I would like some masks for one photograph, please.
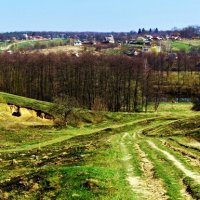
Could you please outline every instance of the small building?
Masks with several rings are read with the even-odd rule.
[[[105,37],[105,42],[109,43],[114,44],[115,42],[113,35],[108,35],[110,36]]]
[[[82,42],[79,40],[77,40],[74,42],[74,46],[82,46]]]
[[[23,34],[22,37],[24,40],[28,40],[29,38],[28,34]]]
[[[145,38],[151,41],[153,38],[153,36],[151,35],[145,35]]]
[[[82,45],[96,45],[96,41],[94,40],[83,40]]]

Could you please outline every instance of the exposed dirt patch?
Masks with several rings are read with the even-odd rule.
[[[134,167],[131,163],[132,155],[129,153],[128,148],[126,145],[126,140],[125,142],[126,137],[131,139],[130,135],[126,132],[122,137],[120,144],[121,150],[123,154],[123,160],[126,172],[127,172],[127,178],[126,178],[132,189],[134,193],[138,194],[139,199],[168,199],[167,195],[166,197],[166,192],[163,186],[161,181],[157,179],[155,179],[154,174],[153,166],[146,156],[145,153],[140,150],[139,145],[135,144],[135,149],[139,152],[141,159],[141,166],[144,172],[144,177],[135,176],[134,173]]]
[[[21,107],[16,105],[3,103],[0,103],[0,127],[2,127],[7,130],[19,129],[28,127],[33,126],[50,126],[54,125],[53,116],[49,115],[50,114],[37,110],[39,111],[34,110],[30,108]]]
[[[22,107],[17,105],[9,104],[8,102],[8,105],[10,109],[12,116],[21,117],[38,117],[42,119],[51,120],[52,120],[55,118],[50,114],[41,110],[36,110],[29,107]]]
[[[147,199],[168,199],[168,196],[166,195],[166,191],[163,184],[161,180],[157,179],[155,176],[155,172],[153,164],[150,161],[147,157],[145,153],[141,150],[138,144],[135,144],[135,148],[138,152],[141,158],[141,169],[143,170],[144,174],[144,179],[142,183],[143,187],[149,192],[147,197],[149,198]]]

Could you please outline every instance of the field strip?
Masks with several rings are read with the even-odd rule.
[[[124,134],[121,139],[120,143],[120,147],[123,155],[122,161],[124,162],[126,173],[127,176],[126,179],[131,187],[132,191],[135,193],[140,195],[140,198],[144,199],[149,193],[147,190],[146,192],[144,187],[143,189],[141,186],[141,181],[139,176],[135,176],[134,173],[134,169],[130,161],[132,159],[132,155],[129,152],[127,147],[125,143],[125,139],[128,137],[129,138],[131,138],[129,134],[130,133],[124,133]]]
[[[122,128],[124,127],[133,125],[138,123],[141,122],[156,119],[161,117],[152,117],[150,118],[145,119],[141,119],[134,121],[133,121],[121,124],[117,124],[115,125],[102,128],[99,128],[95,130],[91,130],[84,134],[73,135],[66,135],[62,136],[46,141],[35,144],[30,145],[23,147],[15,148],[11,149],[7,149],[1,150],[0,148],[0,153],[21,152],[19,151],[33,150],[31,149],[41,148],[46,146],[55,144],[72,138],[75,137],[83,135],[88,135],[97,133],[105,130],[110,128],[111,129],[115,129]]]
[[[123,156],[122,160],[124,164],[127,176],[126,179],[131,187],[132,191],[138,195],[138,199],[144,199],[153,200],[155,199],[166,200],[169,198],[166,196],[166,192],[163,186],[162,181],[154,178],[153,175],[153,171],[152,169],[154,168],[152,164],[147,158],[144,152],[140,149],[139,145],[135,144],[135,148],[133,147],[137,152],[141,154],[140,157],[142,157],[141,162],[141,166],[144,171],[145,176],[144,177],[136,176],[134,172],[134,167],[132,163],[131,162],[132,157],[131,153],[128,148],[126,143],[127,143],[126,139],[132,139],[131,135],[129,133],[125,133],[122,137],[120,142],[120,146]]]
[[[143,182],[148,189],[150,192],[151,190],[151,196],[148,196],[148,199],[160,199],[165,200],[163,199],[168,199],[168,197],[166,194],[167,192],[161,179],[158,179],[154,177],[154,166],[152,162],[148,159],[146,154],[143,152],[138,144],[134,144],[135,148],[139,154],[141,158],[141,160],[140,164],[145,176],[144,177],[144,182]]]
[[[193,179],[199,184],[200,184],[200,175],[193,172],[189,170],[179,161],[172,155],[166,151],[159,148],[152,142],[151,141],[147,141],[150,146],[156,150],[162,152],[168,159],[172,161],[175,166],[179,169],[187,176]]]

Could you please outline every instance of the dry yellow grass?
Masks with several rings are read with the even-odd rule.
[[[31,51],[32,53],[36,52],[40,52],[45,54],[54,53],[63,52],[69,54],[74,54],[78,53],[79,54],[85,52],[90,52],[95,50],[95,48],[93,47],[76,46],[67,45],[65,46],[61,46],[53,47],[45,49]]]

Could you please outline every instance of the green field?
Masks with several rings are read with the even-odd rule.
[[[200,40],[180,40],[182,41],[177,41],[171,42],[172,51],[182,51],[189,52],[192,48],[196,48],[198,47],[199,49],[200,45]]]
[[[200,157],[199,153],[200,149],[200,114],[191,110],[191,103],[161,103],[157,112],[139,113],[120,113],[102,112],[96,113],[86,110],[77,112],[77,115],[81,115],[78,121],[78,126],[71,126],[59,127],[49,123],[45,120],[33,118],[14,117],[9,114],[9,109],[3,108],[10,102],[23,106],[48,109],[51,104],[4,93],[0,93],[1,98],[0,111],[0,128],[1,132],[0,137],[0,199],[70,199],[90,200],[97,199],[107,200],[109,199],[118,200],[165,199],[169,199],[174,200],[183,199],[200,199]],[[41,126],[33,126],[32,122],[39,120]],[[28,124],[19,128],[20,124],[26,123]]]
[[[32,50],[43,49],[47,49],[51,47],[60,46],[62,46],[68,44],[68,40],[66,39],[55,39],[51,40],[29,40],[15,41],[10,43],[8,42],[0,42],[0,50],[5,50],[22,51]]]

